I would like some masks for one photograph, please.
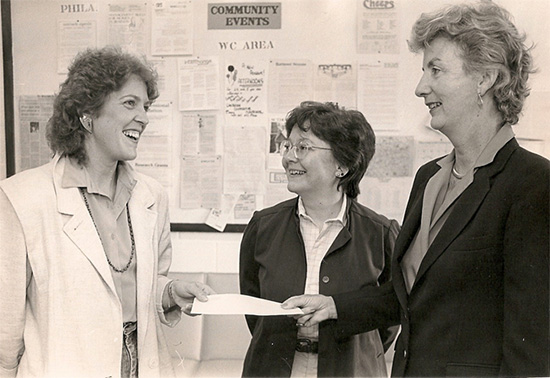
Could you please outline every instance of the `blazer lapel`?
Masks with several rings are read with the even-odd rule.
[[[101,241],[91,218],[86,208],[83,200],[77,188],[62,188],[61,181],[65,164],[65,158],[57,158],[58,160],[53,162],[53,171],[54,183],[57,195],[57,204],[58,212],[72,217],[64,224],[64,232],[73,242],[87,258],[110,289],[116,298],[117,297],[116,290],[114,283]]]
[[[432,243],[420,265],[418,273],[415,281],[415,285],[426,271],[437,259],[460,233],[472,217],[484,199],[490,188],[488,177],[481,175],[483,177],[476,177],[473,182],[462,194],[457,201],[449,217]]]
[[[146,186],[138,180],[133,190],[129,205],[130,216],[132,223],[135,243],[137,271],[136,277],[137,283],[137,306],[138,328],[138,335],[145,335],[149,319],[150,300],[156,301],[156,293],[152,294],[157,277],[156,271],[157,267],[156,255],[155,236],[158,217],[158,213],[150,208],[155,204],[154,197]],[[141,342],[146,339],[140,337]]]
[[[412,290],[429,268],[456,238],[462,231],[474,215],[485,198],[491,187],[491,178],[502,170],[512,153],[518,145],[516,140],[514,138],[506,144],[496,156],[493,163],[481,168],[475,173],[474,180],[470,186],[460,195],[450,215],[429,248],[421,264]]]
[[[408,214],[406,215],[405,220],[397,238],[395,248],[395,260],[393,271],[393,277],[394,287],[400,303],[403,309],[407,309],[407,292],[402,269],[397,269],[400,265],[405,253],[417,232],[420,227],[422,208],[422,203],[426,181],[419,192],[420,194],[415,198]]]
[[[429,180],[441,167],[435,164],[428,168],[423,180],[419,184],[410,200],[411,202],[407,209],[402,228],[396,241],[395,250],[395,261],[394,266],[400,266],[402,260],[411,243],[420,227],[422,214],[422,207],[426,186]],[[402,307],[405,309],[407,308],[407,292],[402,269],[394,269],[393,280],[395,290]]]
[[[342,247],[351,239],[351,235],[347,227],[344,227],[339,233],[327,252],[325,256],[327,256],[332,253],[336,250]]]

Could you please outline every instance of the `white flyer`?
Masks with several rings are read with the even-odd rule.
[[[251,296],[236,294],[216,294],[208,296],[208,301],[202,302],[195,299],[193,303],[192,314],[219,315],[254,315],[263,316],[286,315],[303,315],[303,311],[299,308],[291,309],[283,309],[280,303]]]

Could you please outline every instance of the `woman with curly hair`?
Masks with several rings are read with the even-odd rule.
[[[47,137],[55,156],[50,163],[18,174],[0,182],[0,281],[0,376],[79,377],[166,377],[175,375],[160,324],[175,325],[194,297],[204,301],[212,291],[207,285],[168,279],[167,275],[171,261],[170,227],[167,194],[158,182],[134,171],[127,161],[135,159],[138,142],[148,123],[147,111],[158,95],[155,74],[147,62],[113,47],[83,51],[75,59],[54,103],[54,113],[48,124]]]

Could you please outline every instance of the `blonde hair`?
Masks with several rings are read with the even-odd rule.
[[[532,47],[525,46],[526,35],[519,32],[512,22],[512,18],[509,12],[503,8],[489,1],[481,1],[476,3],[455,5],[448,6],[438,11],[429,14],[423,13],[414,24],[408,44],[411,51],[416,53],[428,47],[433,40],[439,37],[446,37],[461,49],[465,72],[480,72],[493,69],[499,73],[492,89],[497,109],[503,116],[504,121],[514,124],[518,122],[524,103],[530,92],[527,82],[530,74],[535,72],[530,51]]]

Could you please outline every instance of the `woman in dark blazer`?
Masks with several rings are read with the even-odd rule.
[[[359,192],[358,186],[374,153],[375,135],[362,113],[340,109],[334,104],[303,103],[289,114],[286,123],[287,139],[280,146],[288,181],[288,189],[300,196],[255,213],[244,233],[240,254],[240,282],[242,294],[281,302],[292,295],[321,293],[331,295],[368,286],[378,286],[391,278],[390,261],[398,229],[397,222],[390,220],[359,204],[355,199]],[[336,340],[328,323],[311,327],[298,327],[292,318],[247,316],[247,321],[252,337],[243,368],[243,376],[387,376],[384,354],[396,335],[397,329],[378,329]]]
[[[416,95],[423,98],[432,116],[431,127],[440,131],[452,142],[454,149],[449,155],[426,164],[417,172],[407,207],[403,225],[395,246],[392,282],[379,288],[370,288],[330,297],[314,296],[291,298],[284,307],[303,307],[305,314],[297,321],[309,325],[331,318],[337,338],[371,329],[400,323],[403,328],[397,341],[392,370],[392,376],[549,376],[549,202],[550,166],[548,160],[519,147],[510,125],[516,124],[524,101],[528,94],[527,79],[532,70],[531,52],[524,45],[525,37],[518,33],[505,10],[493,3],[484,2],[476,5],[455,5],[432,14],[423,14],[415,23],[409,44],[412,51],[424,51],[423,75],[416,89]]]

